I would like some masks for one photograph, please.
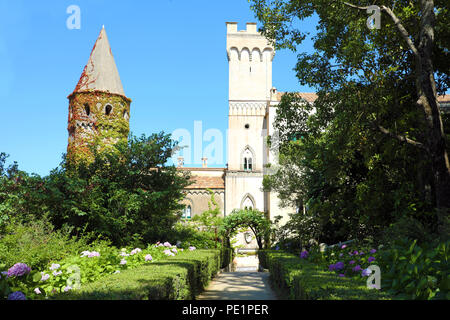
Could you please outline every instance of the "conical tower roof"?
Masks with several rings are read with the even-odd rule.
[[[79,81],[73,93],[91,91],[99,91],[112,93],[121,95],[125,97],[125,95],[118,71],[115,62],[110,46],[104,26],[103,26],[98,38],[93,48],[88,62],[84,69]]]

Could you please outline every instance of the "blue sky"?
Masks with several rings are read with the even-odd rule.
[[[228,62],[226,56],[226,21],[236,21],[240,30],[245,28],[245,22],[257,22],[247,0],[185,0],[117,1],[95,0],[47,1],[0,0],[0,151],[10,154],[9,162],[18,161],[20,170],[45,175],[59,164],[67,146],[68,95],[75,87],[102,26],[105,26],[126,95],[132,99],[130,125],[133,134],[138,135],[164,131],[169,134],[180,127],[194,133],[194,121],[202,121],[203,132],[211,128],[218,129],[225,135],[228,124]],[[273,66],[273,85],[280,91],[293,91],[314,92],[311,88],[300,86],[292,70],[296,62],[296,54],[287,50],[277,51]],[[70,15],[65,12],[70,5],[78,5],[81,10],[81,29],[69,30],[66,26],[66,21]],[[301,49],[310,52],[313,44],[308,40]],[[315,27],[314,23],[306,23],[305,28],[313,32]],[[217,166],[226,166],[226,153],[223,163]]]

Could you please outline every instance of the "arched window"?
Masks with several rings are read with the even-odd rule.
[[[243,169],[246,171],[252,171],[253,169],[253,155],[251,151],[248,148],[244,151],[243,156]]]
[[[185,219],[191,219],[191,205],[189,205],[185,207],[183,211],[182,218]]]
[[[87,103],[85,104],[84,105],[85,111],[87,116],[90,116],[90,107],[88,103]]]
[[[254,204],[252,200],[248,195],[243,202],[242,207],[243,209],[248,210],[252,210],[254,208]]]
[[[105,113],[106,115],[110,115],[110,114],[112,110],[112,106],[108,104],[108,105],[105,106]]]

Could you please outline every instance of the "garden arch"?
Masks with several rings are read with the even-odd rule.
[[[245,227],[249,227],[255,235],[258,245],[259,249],[263,249],[263,245],[268,242],[266,241],[269,239],[271,222],[266,218],[264,213],[254,209],[248,209],[250,210],[242,209],[234,209],[232,213],[228,215],[223,219],[223,223],[221,229],[222,234],[227,240],[229,245],[230,238],[235,235],[240,228]]]

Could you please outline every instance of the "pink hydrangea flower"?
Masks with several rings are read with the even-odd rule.
[[[178,253],[177,249],[176,248],[172,248],[171,251],[174,253]]]
[[[169,249],[165,250],[164,251],[165,254],[170,256],[174,256],[174,252],[173,254]]]
[[[34,291],[36,294],[41,294],[41,292],[39,288],[35,288]]]
[[[140,248],[136,248],[130,252],[130,255],[133,255],[138,253],[142,251]]]
[[[171,247],[172,246],[169,242],[165,242],[164,245],[166,247]]]
[[[54,276],[58,276],[62,274],[62,271],[56,271],[56,270],[52,273]]]
[[[95,251],[93,251],[89,253],[88,256],[89,258],[94,257],[99,257],[100,255],[100,253]]]
[[[41,272],[42,278],[41,276],[41,281],[45,281],[49,279],[50,277],[50,275],[48,274],[43,273],[45,272]]]
[[[152,261],[153,258],[152,257],[150,254],[147,254],[145,257],[145,261]]]
[[[48,269],[52,270],[56,270],[61,267],[60,266],[59,264],[58,264],[52,264],[50,268]]]

